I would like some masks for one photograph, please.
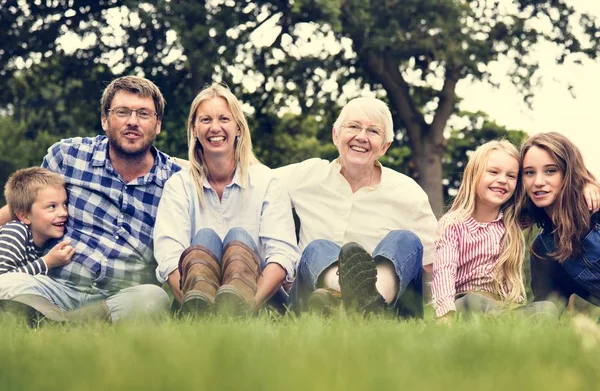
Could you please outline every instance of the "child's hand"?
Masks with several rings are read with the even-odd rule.
[[[63,266],[69,263],[74,253],[74,248],[69,245],[71,241],[67,239],[61,242],[56,245],[43,257],[49,269],[56,267]]]

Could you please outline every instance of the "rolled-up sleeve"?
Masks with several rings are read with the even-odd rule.
[[[156,276],[160,283],[164,283],[168,278],[169,274],[173,272],[178,267],[179,259],[184,250],[190,246],[191,240],[191,218],[190,203],[189,199],[190,195],[187,191],[180,174],[174,174],[165,184],[164,190],[158,207],[153,237],[154,237],[154,254],[158,265],[156,271]]]
[[[272,178],[268,186],[262,206],[261,214],[259,235],[261,243],[264,247],[265,261],[268,263],[276,263],[286,270],[287,275],[286,279],[289,283],[294,280],[297,263],[301,254],[296,244],[295,228],[291,208],[291,204],[287,192],[283,190],[278,179]]]
[[[433,265],[433,272],[432,293],[436,315],[438,317],[443,315],[450,311],[456,311],[455,301],[456,289],[456,275],[458,266],[459,254],[458,244],[459,238],[459,233],[454,225],[442,228],[435,243],[435,259]]]

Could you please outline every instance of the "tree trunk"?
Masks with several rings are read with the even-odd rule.
[[[412,155],[412,159],[415,165],[416,174],[414,178],[428,195],[430,204],[436,217],[440,218],[444,212],[444,206],[443,187],[442,182],[443,178],[442,159],[444,151],[443,145],[436,143],[429,137],[423,137],[416,140],[411,140]],[[422,132],[426,134],[429,132]]]

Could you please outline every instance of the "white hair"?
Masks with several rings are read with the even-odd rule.
[[[394,138],[393,122],[391,113],[387,104],[379,99],[372,97],[359,97],[348,102],[342,109],[337,119],[334,124],[335,132],[339,135],[340,128],[350,113],[361,118],[381,125],[383,128],[385,136],[384,137],[386,143],[392,142]]]

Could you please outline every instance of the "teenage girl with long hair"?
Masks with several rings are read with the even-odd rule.
[[[552,299],[563,309],[571,294],[575,294],[596,305],[600,305],[600,215],[591,211],[597,209],[598,197],[596,193],[590,193],[588,184],[597,184],[596,178],[586,167],[580,150],[564,136],[555,132],[536,134],[525,141],[521,148],[522,181],[525,191],[518,200],[518,210],[526,226],[537,224],[541,229],[531,247],[531,284],[535,301]],[[582,197],[580,189],[586,187],[586,198]]]

